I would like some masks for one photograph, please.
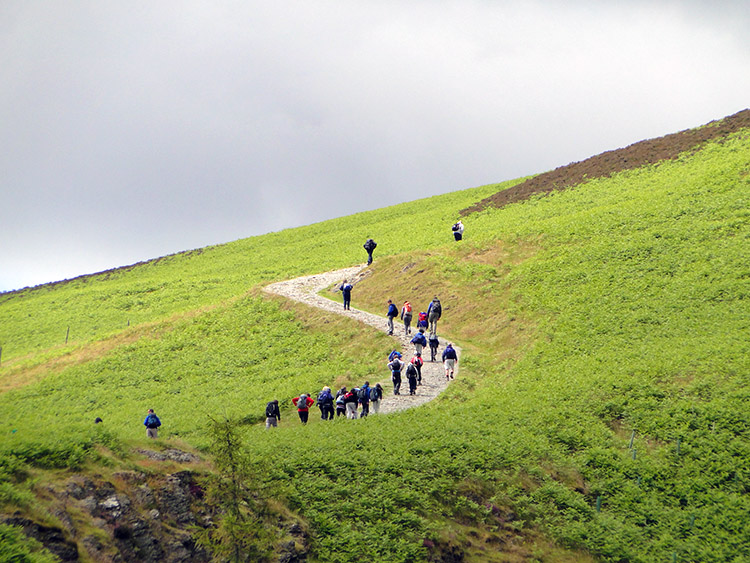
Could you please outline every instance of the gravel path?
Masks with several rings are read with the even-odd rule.
[[[356,309],[344,310],[342,301],[336,302],[317,294],[322,290],[335,284],[340,284],[345,278],[354,285],[366,276],[366,264],[357,266],[298,278],[269,285],[264,288],[266,292],[277,294],[302,303],[352,318],[381,330],[386,330],[386,318]],[[430,354],[428,346],[422,354],[424,362],[422,369],[422,385],[418,386],[416,395],[412,396],[408,395],[408,383],[403,370],[402,375],[401,395],[393,395],[389,372],[386,366],[387,358],[383,362],[383,375],[371,376],[370,381],[379,381],[386,391],[381,402],[380,413],[388,413],[419,406],[437,397],[448,385],[442,364],[439,360],[433,363],[429,361]],[[411,336],[405,336],[402,322],[394,318],[394,347],[400,342],[404,360],[408,362],[413,355],[414,347],[410,342],[414,333],[417,315],[415,310]],[[448,341],[441,337],[441,346],[437,352],[440,358],[444,346]],[[460,348],[454,345],[460,360]],[[458,374],[458,363],[455,372],[456,378]],[[388,376],[381,380],[384,374]]]

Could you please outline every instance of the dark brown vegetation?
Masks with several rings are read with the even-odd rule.
[[[561,190],[595,178],[606,177],[618,172],[676,158],[682,153],[699,148],[703,143],[725,137],[743,128],[750,127],[750,109],[745,109],[731,116],[711,122],[702,127],[683,131],[656,138],[635,143],[624,148],[608,151],[579,162],[575,162],[535,176],[523,182],[484,199],[460,212],[462,216],[490,207],[499,208],[509,204],[525,200],[536,194],[544,194],[557,190]]]

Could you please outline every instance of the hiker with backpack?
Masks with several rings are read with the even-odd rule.
[[[421,353],[417,351],[410,361],[410,363],[414,365],[417,371],[417,379],[418,385],[421,385],[422,383],[421,369],[423,365],[423,361],[421,357]]]
[[[409,395],[415,395],[417,387],[417,371],[416,367],[413,363],[409,363],[406,369],[406,374],[407,380],[409,384]]]
[[[158,429],[161,425],[160,419],[155,413],[153,409],[148,409],[147,415],[144,421],[144,425],[147,429],[147,437],[154,439],[158,438]]]
[[[448,343],[444,351],[443,350],[442,358],[444,363],[446,379],[454,379],[454,374],[455,366],[458,361],[457,355],[455,350],[452,346],[452,343]]]
[[[333,420],[334,416],[334,399],[329,386],[325,386],[319,394],[317,398],[317,404],[321,411],[321,416],[322,420]]]
[[[388,367],[389,367],[392,373],[392,381],[394,386],[393,390],[395,395],[400,395],[400,388],[402,380],[401,375],[401,371],[403,367],[403,363],[400,359],[400,357],[394,357],[392,361],[388,363]]]
[[[350,310],[351,292],[353,288],[352,284],[348,283],[346,278],[338,289],[342,292],[344,309],[346,310]]]
[[[424,329],[420,328],[416,335],[412,338],[411,343],[414,344],[416,353],[421,354],[423,348],[427,346],[427,340],[424,333]]]
[[[452,227],[452,231],[454,236],[454,240],[457,241],[461,241],[464,230],[464,226],[463,224],[459,219]]]
[[[350,419],[358,419],[358,413],[357,408],[359,400],[359,389],[355,387],[344,396],[345,405],[346,409],[346,417]]]
[[[336,418],[343,415],[345,416],[346,405],[345,404],[345,397],[348,392],[345,386],[337,391],[335,400],[336,412]]]
[[[370,400],[371,402],[370,395],[371,389],[369,386],[369,381],[366,381],[359,391],[358,396],[358,401],[362,408],[360,418],[364,418],[368,416],[369,412]]]
[[[438,351],[439,344],[439,340],[437,334],[430,334],[429,339],[429,343],[431,355],[431,362],[435,362]]]
[[[371,264],[373,260],[373,252],[377,246],[377,244],[372,238],[368,238],[366,242],[363,246],[366,251],[367,251],[368,255],[367,265]]]
[[[394,329],[393,319],[399,314],[397,308],[389,298],[388,302],[388,309],[386,314],[387,318],[387,334],[392,336]]]
[[[429,324],[429,329],[431,334],[437,334],[437,321],[441,318],[442,310],[441,304],[437,296],[435,296],[428,307],[427,313]]]
[[[420,312],[418,315],[418,320],[416,325],[417,329],[424,328],[422,329],[427,329],[428,327],[428,320],[427,313],[425,312]]]
[[[276,428],[281,417],[280,418],[279,401],[275,399],[267,403],[265,412],[266,418],[266,424],[265,426],[266,430],[272,427]]]
[[[370,404],[374,413],[377,414],[379,411],[380,406],[380,402],[383,396],[383,389],[380,383],[377,383],[374,387],[370,389]]]
[[[309,412],[309,407],[313,405],[315,401],[307,394],[302,393],[299,397],[292,398],[293,405],[297,408],[299,417],[303,425],[308,422]]]
[[[409,301],[405,301],[402,307],[401,314],[400,316],[404,323],[405,335],[409,335],[411,332],[412,309],[411,305]]]

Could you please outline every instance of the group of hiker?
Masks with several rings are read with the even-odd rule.
[[[350,390],[345,386],[341,387],[334,395],[330,387],[326,386],[318,393],[317,399],[313,399],[309,394],[302,394],[298,397],[293,398],[291,402],[296,407],[300,421],[304,424],[308,422],[310,408],[316,405],[320,410],[322,420],[332,420],[336,417],[344,416],[350,419],[363,418],[368,416],[371,411],[378,414],[384,391],[379,382],[371,387],[368,380],[360,387],[355,387]],[[266,428],[275,426],[280,417],[278,410],[278,401],[274,400],[268,403],[266,410]]]

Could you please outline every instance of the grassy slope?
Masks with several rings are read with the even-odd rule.
[[[441,399],[422,409],[364,422],[299,425],[287,415],[280,431],[268,435],[255,425],[245,426],[260,485],[299,510],[313,524],[315,548],[324,561],[363,559],[361,544],[372,546],[374,561],[421,559],[423,537],[479,560],[563,557],[544,538],[523,530],[532,524],[567,546],[585,549],[607,560],[665,560],[673,553],[686,560],[726,561],[747,551],[747,494],[748,424],[747,211],[749,139],[740,137],[679,161],[625,173],[562,193],[470,217],[463,246],[441,243],[456,210],[492,191],[486,187],[423,201],[387,209],[248,240],[112,275],[107,282],[78,281],[49,291],[43,288],[5,299],[0,312],[24,338],[2,336],[19,351],[3,376],[9,386],[39,363],[71,353],[72,349],[51,349],[66,318],[94,315],[93,303],[116,303],[130,292],[139,294],[138,322],[165,322],[128,329],[144,333],[140,340],[0,396],[0,410],[9,414],[0,446],[29,460],[56,463],[76,444],[97,438],[88,421],[98,413],[120,441],[137,433],[145,403],[157,405],[168,422],[167,431],[201,446],[204,411],[221,412],[253,422],[269,395],[287,398],[300,390],[377,374],[388,342],[368,329],[244,292],[261,281],[348,265],[361,259],[361,239],[370,234],[379,241],[375,274],[356,288],[353,303],[379,312],[386,297],[426,302],[438,290],[446,308],[445,331],[465,346],[461,378]],[[102,321],[83,341],[123,331]],[[218,304],[217,308],[196,316],[169,318],[172,313]],[[102,307],[100,315],[110,322],[123,310]],[[627,448],[633,429],[635,454]]]

